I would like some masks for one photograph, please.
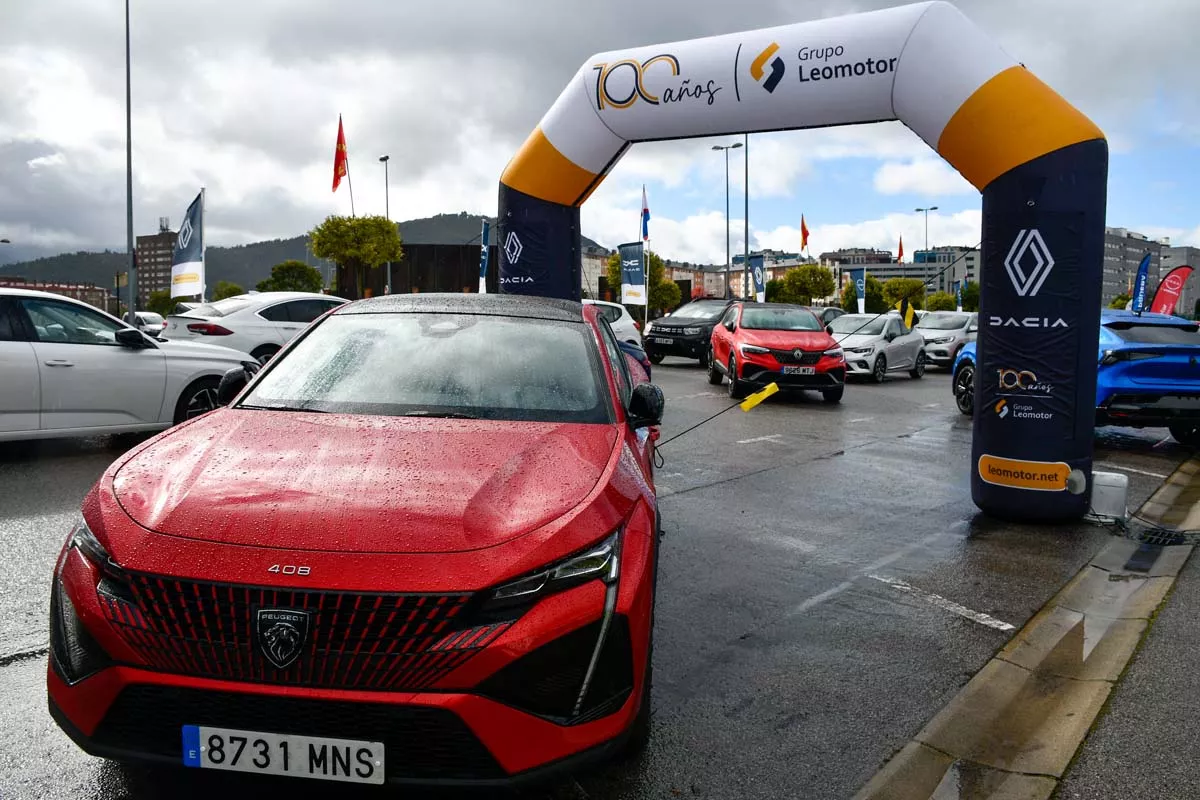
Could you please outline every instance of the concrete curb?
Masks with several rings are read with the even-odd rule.
[[[1138,647],[1153,618],[1191,554],[1192,546],[1160,547],[1114,538],[1091,559],[928,724],[855,795],[855,800],[1041,800],[1051,796]],[[1192,459],[1180,466],[1139,510],[1140,517],[1163,527],[1200,528],[1200,459]]]

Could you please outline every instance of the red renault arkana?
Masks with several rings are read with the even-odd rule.
[[[110,467],[87,497],[53,573],[48,706],[60,726],[86,751],[105,758],[363,783],[510,785],[539,779],[644,745],[649,729],[650,656],[659,542],[651,457],[664,399],[653,384],[633,385],[612,330],[593,308],[574,303],[516,296],[408,295],[375,298],[343,306],[318,321],[248,382],[241,369],[226,376],[221,392],[227,406],[171,429],[129,452]]]

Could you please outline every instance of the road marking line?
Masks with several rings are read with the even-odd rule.
[[[852,424],[867,422],[873,420],[873,417],[866,417],[864,418],[855,418],[848,421]]]
[[[847,590],[853,586],[853,581],[845,581],[837,585],[806,600],[789,612],[789,616],[796,615],[804,612]]]
[[[672,397],[673,400],[679,400],[694,399],[704,397],[715,397],[719,396],[717,392],[700,392],[686,395]]]
[[[782,434],[772,434],[743,440],[739,440],[735,443],[742,444],[764,441],[780,444],[784,444],[781,442],[775,441],[782,437]]]
[[[872,579],[886,584],[896,589],[923,599],[933,605],[960,616],[986,626],[1003,631],[1013,631],[1016,627],[984,613],[975,611],[938,595],[926,592],[898,579],[872,574],[867,576]]]
[[[1097,462],[1093,466],[1103,467],[1146,476],[1162,479],[1166,480],[1169,476],[1159,473],[1124,466],[1106,462]]]
[[[925,408],[930,409],[939,407],[942,403],[932,403],[930,404],[926,404],[922,407]]]

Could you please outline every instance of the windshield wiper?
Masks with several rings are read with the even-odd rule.
[[[331,413],[327,411],[310,407],[305,407],[282,405],[264,405],[238,404],[238,408],[257,410],[266,410],[296,412],[325,413]]]
[[[416,410],[399,415],[405,417],[421,417],[436,418],[459,419],[480,419],[475,415],[457,412],[447,411],[421,410]]]

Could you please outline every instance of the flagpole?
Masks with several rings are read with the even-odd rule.
[[[131,110],[130,0],[125,1],[125,51],[126,81],[127,191],[127,245],[130,256],[130,268],[127,282],[129,295],[128,313],[132,323],[136,304],[137,264],[133,228],[132,167]]]
[[[345,160],[346,176],[350,197],[352,217],[356,217],[354,206],[353,190],[349,166],[348,151]]]

